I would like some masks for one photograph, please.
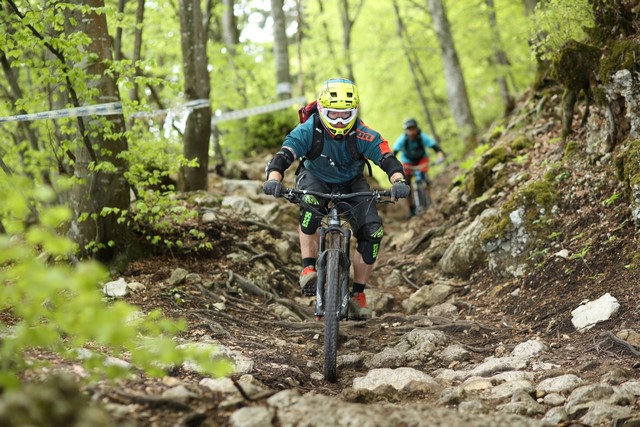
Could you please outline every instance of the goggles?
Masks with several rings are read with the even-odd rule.
[[[319,110],[325,120],[332,125],[340,124],[347,125],[352,122],[355,117],[356,117],[358,112],[358,108],[348,109],[333,109],[321,107],[320,106]]]

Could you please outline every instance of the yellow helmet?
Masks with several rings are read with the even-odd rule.
[[[325,127],[330,134],[335,137],[340,137],[346,135],[353,127],[356,122],[358,111],[359,101],[359,97],[357,88],[353,82],[349,80],[340,78],[332,78],[323,83],[320,89],[317,102],[318,112],[322,122]]]

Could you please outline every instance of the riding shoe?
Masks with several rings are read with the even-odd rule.
[[[302,294],[308,296],[314,296],[316,293],[317,271],[313,266],[307,266],[301,271],[299,281]]]
[[[349,317],[358,320],[365,320],[371,318],[371,310],[368,308],[365,294],[361,292],[354,292],[349,302]]]

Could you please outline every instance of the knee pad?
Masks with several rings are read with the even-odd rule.
[[[384,234],[384,230],[381,223],[375,222],[377,223],[369,223],[364,225],[358,230],[357,237],[357,250],[362,256],[364,262],[369,265],[375,262],[379,253],[380,243]]]
[[[300,213],[299,221],[301,229],[303,233],[309,235],[313,235],[321,225],[322,221],[322,216],[319,215],[304,207],[302,207]],[[314,196],[306,195],[304,198],[304,202],[308,204],[311,207],[317,210],[322,212],[323,206]]]

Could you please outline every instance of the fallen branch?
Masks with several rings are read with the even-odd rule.
[[[617,337],[610,331],[605,331],[599,335],[605,337],[605,342],[607,338],[608,339],[621,346],[625,348],[636,357],[640,357],[640,352],[633,345],[626,341]]]
[[[198,313],[205,315],[208,315],[214,317],[218,317],[225,320],[230,323],[242,326],[251,330],[255,329],[255,325],[250,324],[250,323],[236,317],[220,311],[205,309],[198,309],[194,310],[191,310],[191,313],[197,314]]]
[[[419,290],[420,288],[420,287],[408,278],[404,273],[400,272],[400,274],[402,278],[404,281],[415,289]]]
[[[282,298],[275,298],[275,302],[282,305],[286,307],[292,311],[303,319],[308,320],[314,318],[313,313],[309,310],[305,310],[304,308],[288,299]]]
[[[242,224],[254,225],[268,230],[277,233],[277,235],[280,235],[283,231],[279,229],[262,222],[250,219],[243,219],[239,221]]]
[[[257,260],[265,258],[271,261],[277,269],[281,270],[289,280],[293,283],[298,283],[298,276],[287,269],[286,265],[277,257],[272,253],[266,252],[259,254],[255,255],[251,258],[250,258],[249,262],[253,262]]]
[[[277,393],[279,391],[271,390],[264,390],[260,391],[253,396],[249,396],[249,395],[235,378],[231,378],[231,380],[243,399],[250,402],[253,402],[270,397]]]
[[[193,412],[193,407],[176,400],[160,396],[154,396],[142,395],[135,393],[128,393],[122,390],[115,390],[111,391],[121,397],[137,403],[146,404],[155,407],[164,406],[176,410]]]
[[[263,297],[271,296],[274,295],[264,290],[247,279],[237,274],[230,270],[227,270],[226,272],[228,276],[227,285],[230,286],[234,283],[238,284],[244,291],[250,294]]]
[[[202,314],[198,313],[194,313],[197,317],[203,321],[203,322],[192,326],[192,328],[205,327],[209,329],[214,336],[218,335],[222,335],[230,338],[231,334],[218,323],[209,319]]]
[[[324,322],[299,322],[279,321],[275,321],[274,325],[290,329],[302,329],[315,328],[319,329],[324,328]]]
[[[463,348],[469,351],[476,353],[493,353],[495,350],[496,346],[476,347],[470,345],[462,344],[461,344]]]

